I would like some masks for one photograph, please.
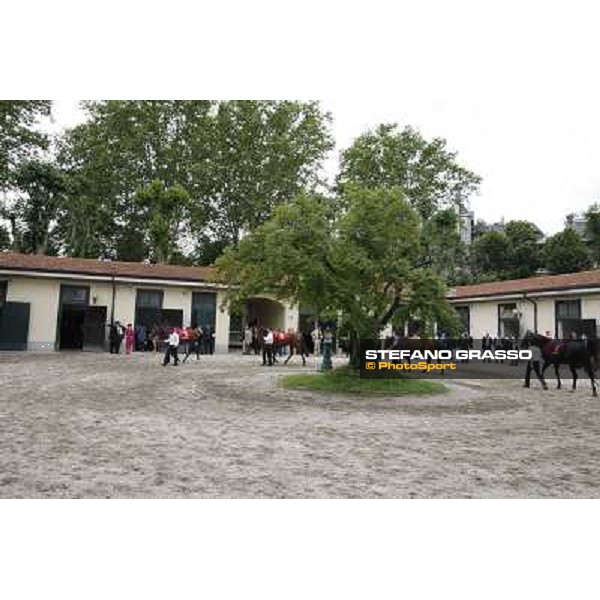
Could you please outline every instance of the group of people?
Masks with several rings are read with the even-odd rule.
[[[109,352],[112,354],[119,354],[123,341],[125,341],[125,353],[130,355],[134,348],[135,332],[131,323],[124,327],[119,321],[115,321],[110,327],[109,332]]]
[[[185,328],[173,327],[169,329],[169,334],[166,343],[163,366],[169,365],[171,357],[175,366],[179,365],[179,358],[178,354],[180,346],[183,345],[184,354],[183,363],[185,363],[192,354],[196,354],[196,359],[199,360],[201,354],[210,355],[214,354],[215,346],[215,331],[213,327],[207,325],[204,329],[196,324],[192,324],[192,326]]]
[[[149,333],[145,325],[139,324],[134,328],[132,324],[122,325],[119,321],[115,321],[109,328],[109,350],[111,354],[119,354],[123,343],[125,344],[125,353],[130,354],[134,351],[142,352],[149,351],[159,352],[164,347],[165,353],[163,364],[169,364],[172,357],[175,365],[179,364],[178,351],[182,344],[185,356],[183,360],[185,362],[190,355],[195,353],[198,361],[201,354],[214,354],[215,348],[215,330],[212,326],[208,325],[203,328],[195,324],[187,328],[171,327],[164,325],[154,325]]]

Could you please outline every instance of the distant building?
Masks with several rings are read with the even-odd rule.
[[[461,209],[459,212],[459,232],[461,240],[463,243],[468,245],[472,243],[474,235],[474,228],[475,224],[474,217],[474,212],[466,209]]]
[[[566,228],[575,230],[585,241],[587,238],[587,217],[582,213],[573,213],[566,216]]]

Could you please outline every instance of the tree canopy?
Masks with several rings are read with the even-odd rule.
[[[346,185],[339,201],[312,195],[302,195],[276,209],[273,217],[240,241],[238,247],[230,246],[216,264],[223,281],[231,286],[229,300],[234,305],[260,292],[268,292],[283,300],[313,306],[320,316],[340,316],[342,325],[357,338],[376,338],[387,324],[397,322],[403,318],[403,311],[419,315],[430,323],[436,321],[451,327],[456,325],[454,312],[447,302],[444,283],[432,270],[419,265],[422,249],[422,221],[399,188],[371,189],[355,185]]]
[[[38,129],[38,124],[42,118],[49,116],[51,108],[51,102],[47,100],[0,100],[0,191],[10,186],[12,175],[18,164],[25,160],[34,158],[37,151],[48,148],[48,138],[46,134]]]
[[[87,252],[88,248],[103,247],[120,259],[131,260],[148,257],[149,247],[140,252],[136,217],[139,207],[136,203],[137,191],[159,180],[167,188],[185,189],[189,199],[184,221],[189,243],[201,262],[211,262],[228,243],[237,243],[241,232],[250,230],[270,216],[273,207],[286,201],[304,189],[312,189],[318,185],[321,162],[332,144],[329,128],[330,116],[322,112],[317,102],[266,101],[104,101],[85,103],[88,121],[67,132],[60,144],[59,159],[61,166],[70,174],[79,178],[77,200],[73,208],[78,215],[83,201],[94,220],[104,219],[105,226],[97,230],[98,239],[92,240],[83,227],[73,227],[68,246],[72,252]],[[69,215],[68,206],[64,218],[77,223],[77,215]],[[74,238],[81,234],[86,237],[86,243]],[[172,240],[168,243],[175,245],[183,240]]]
[[[448,150],[446,140],[437,137],[428,142],[415,128],[407,127],[400,131],[396,124],[382,124],[373,130],[359,136],[350,147],[342,151],[338,185],[342,187],[348,183],[354,182],[366,187],[398,187],[403,190],[408,201],[424,219],[428,219],[439,209],[451,207],[463,207],[471,195],[477,191],[481,178],[458,163],[456,152]]]
[[[574,229],[566,228],[565,230],[554,235],[546,240],[543,251],[545,259],[545,263],[550,272],[558,274],[575,272],[591,268],[592,266],[592,257],[585,243],[581,237]]]

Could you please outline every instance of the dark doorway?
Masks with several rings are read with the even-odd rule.
[[[86,310],[86,306],[65,304],[61,308],[60,316],[59,345],[59,350],[82,350],[84,342],[84,326]]]
[[[107,307],[103,306],[87,306],[85,309],[83,327],[83,349],[88,350],[101,350],[105,349],[107,326]]]
[[[30,314],[30,303],[6,302],[0,308],[0,350],[26,350],[27,348]]]

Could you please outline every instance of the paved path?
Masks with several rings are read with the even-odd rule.
[[[302,369],[298,366],[262,368],[254,357],[212,356],[178,367],[162,368],[156,354],[138,354],[131,357],[81,353],[0,354],[0,497],[541,497],[600,497],[600,400],[592,398],[586,381],[576,393],[521,389],[519,381],[446,381],[452,391],[444,396],[361,399],[278,389],[277,376]]]

